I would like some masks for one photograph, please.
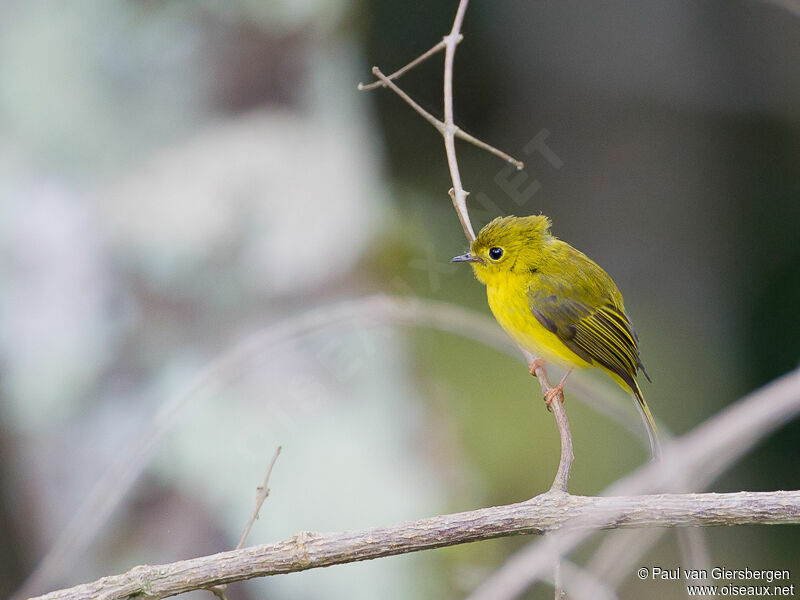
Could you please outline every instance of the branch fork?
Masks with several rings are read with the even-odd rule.
[[[525,164],[506,153],[464,131],[454,124],[453,107],[453,66],[456,48],[463,39],[461,28],[467,6],[469,0],[461,0],[450,33],[430,49],[397,71],[388,76],[384,75],[376,65],[371,72],[380,80],[369,84],[359,84],[358,89],[362,91],[383,87],[388,87],[393,91],[428,122],[436,128],[443,137],[450,172],[453,185],[451,197],[466,237],[471,242],[476,238],[467,210],[466,199],[468,192],[463,188],[456,156],[455,137],[460,138],[492,154],[513,165],[520,171]],[[441,121],[424,109],[392,81],[407,72],[443,49],[445,53],[444,64],[444,117]]]

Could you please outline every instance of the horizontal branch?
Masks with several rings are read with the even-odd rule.
[[[138,566],[124,574],[102,578],[94,582],[46,594],[33,600],[111,600],[128,598],[155,599],[256,577],[288,573],[500,537],[523,534],[543,534],[559,530],[589,527],[607,529],[653,527],[672,527],[756,524],[800,524],[800,491],[783,492],[748,492],[717,494],[672,494],[614,497],[590,497],[551,492],[520,503],[428,518],[392,526],[365,530],[320,534],[304,532],[286,540],[158,566]]]

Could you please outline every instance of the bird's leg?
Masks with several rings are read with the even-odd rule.
[[[548,410],[552,410],[551,405],[553,401],[560,395],[562,404],[564,401],[563,389],[568,376],[572,373],[572,368],[566,372],[557,385],[552,387],[545,393],[544,397]]]

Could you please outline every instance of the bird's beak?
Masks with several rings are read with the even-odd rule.
[[[451,262],[455,263],[460,262],[483,262],[479,257],[473,255],[469,252],[460,255],[456,256],[451,259]]]

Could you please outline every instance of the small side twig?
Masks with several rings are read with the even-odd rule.
[[[445,48],[447,44],[444,38],[427,51],[410,62],[387,77],[390,81],[398,78],[418,65]],[[381,80],[369,84],[359,83],[357,87],[358,91],[366,91],[382,87],[386,87],[386,83]],[[458,44],[464,39],[462,34],[458,40]]]
[[[377,66],[372,68],[372,73],[379,79],[378,83],[392,90],[412,108],[446,138],[450,134],[492,154],[513,165],[518,169],[524,168],[524,163],[493,146],[473,136],[454,124],[449,126],[446,120],[442,121],[433,116],[430,112],[424,109],[405,92],[391,80],[391,76],[386,76]]]
[[[254,510],[246,526],[236,547],[237,550],[243,548],[251,530],[255,522],[259,517],[259,513],[264,502],[271,492],[268,486],[270,477],[282,448],[279,444],[269,464],[262,486],[257,488],[257,498]]]
[[[236,551],[242,549],[256,520],[258,519],[260,511],[266,499],[270,495],[269,480],[275,464],[282,448],[279,444],[270,462],[262,485],[257,488],[257,496],[254,509],[236,547]],[[219,585],[205,588],[210,592],[216,596],[220,600],[227,600],[225,592],[226,584]]]

